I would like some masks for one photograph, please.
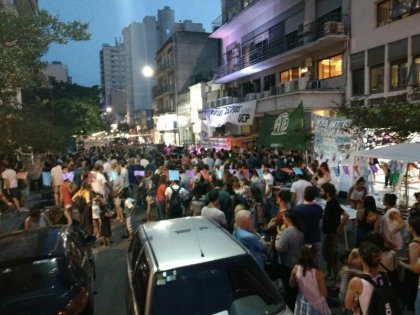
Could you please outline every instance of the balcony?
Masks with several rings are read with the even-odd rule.
[[[242,54],[231,61],[219,67],[215,71],[215,75],[216,83],[224,83],[268,69],[281,63],[286,63],[299,58],[304,59],[307,55],[320,49],[326,49],[331,46],[332,47],[344,41],[346,37],[344,24],[342,20],[342,16],[333,14],[327,16],[307,24],[301,24],[297,31],[288,34],[275,40],[269,41],[264,44],[250,50],[242,49]]]
[[[166,60],[168,61],[161,62],[157,64],[157,67],[155,76],[158,77],[165,73],[173,70],[174,68],[174,64],[173,60]]]
[[[277,98],[290,98],[294,99],[297,95],[310,97],[316,95],[320,97],[326,96],[326,99],[339,99],[344,93],[344,85],[343,76],[322,80],[308,80],[307,76],[295,80],[283,82],[276,86],[273,86],[268,90],[258,93],[248,93],[239,97],[227,96],[207,101],[204,105],[203,109],[217,108],[217,107],[250,101],[254,100],[258,100],[259,102]]]
[[[167,94],[170,94],[175,92],[174,86],[173,84],[170,84],[166,85],[157,85],[152,88],[152,92],[153,98],[157,98],[163,96]]]
[[[176,111],[175,106],[156,106],[156,109],[154,111],[154,115],[157,116],[158,116],[171,113],[176,113]]]

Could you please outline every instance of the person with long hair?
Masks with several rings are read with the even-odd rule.
[[[331,177],[329,168],[327,163],[326,162],[322,162],[319,168],[318,168],[311,181],[314,186],[320,189],[323,184],[328,183],[331,181]]]
[[[374,287],[369,281],[360,276],[355,276],[350,280],[345,299],[345,308],[355,313],[353,314],[367,314],[368,309],[371,299]],[[379,285],[383,285],[388,280],[380,273],[381,251],[378,246],[371,242],[365,242],[360,245],[358,252],[361,260],[364,275],[370,278],[374,282]],[[399,312],[394,314],[400,314]]]
[[[166,215],[166,198],[165,193],[167,186],[167,176],[163,174],[159,176],[159,180],[157,186],[156,198],[155,199],[156,206],[158,213],[158,219],[161,220],[165,219]]]
[[[348,193],[348,202],[353,209],[359,210],[363,205],[364,200],[367,194],[367,189],[365,185],[365,179],[361,176],[356,182],[354,185],[352,185]]]
[[[268,220],[265,214],[263,195],[262,191],[256,186],[252,186],[254,187],[251,187],[251,204],[250,211],[252,212],[254,221],[255,227],[257,231],[258,232],[265,229]]]
[[[408,247],[408,262],[400,261],[400,265],[406,270],[406,275],[404,283],[405,287],[407,285],[406,291],[407,295],[405,301],[408,309],[413,309],[413,301],[414,303],[414,307],[415,315],[420,315],[420,284],[419,280],[420,268],[420,215],[415,209],[410,216],[408,223],[408,228],[411,235],[412,239]],[[416,292],[416,294],[412,293]]]
[[[301,251],[298,262],[294,267],[292,271],[289,283],[290,287],[298,287],[298,293],[294,313],[296,315],[330,315],[331,311],[328,306],[326,299],[328,292],[325,282],[324,275],[320,270],[315,261],[316,256],[315,247],[312,245],[305,245]]]
[[[396,202],[397,198],[395,194],[386,193],[383,198],[383,203],[386,209],[386,213],[381,220],[380,233],[384,239],[386,246],[392,249],[397,250],[401,250],[403,246],[402,230],[405,226],[405,222],[401,216],[399,209],[396,208]]]
[[[375,199],[371,196],[367,196],[363,202],[363,207],[357,211],[357,217],[356,215],[357,223],[356,248],[365,240],[367,234],[372,231],[379,232],[381,216],[377,210]]]
[[[275,243],[275,247],[280,256],[281,265],[280,270],[280,277],[285,287],[285,299],[287,304],[290,308],[294,307],[296,300],[297,292],[296,288],[291,288],[289,285],[290,276],[293,268],[298,262],[300,250],[303,244],[303,226],[301,225],[295,212],[291,210],[286,210],[283,214],[283,219],[285,228],[276,238]]]

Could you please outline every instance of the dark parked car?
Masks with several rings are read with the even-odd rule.
[[[23,231],[0,236],[0,314],[28,315],[29,314],[44,315],[60,314],[64,315],[93,314],[93,296],[95,272],[95,267],[91,247],[95,239],[93,236],[88,236],[80,229],[68,226],[52,226],[32,231]]]

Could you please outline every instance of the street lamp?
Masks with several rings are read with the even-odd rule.
[[[109,106],[107,106],[106,109],[106,111],[108,114],[112,112],[112,108]]]
[[[144,66],[142,70],[142,74],[147,78],[150,78],[154,76],[154,71],[152,67],[148,65]]]

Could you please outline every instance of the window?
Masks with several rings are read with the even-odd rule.
[[[377,25],[381,26],[391,22],[411,15],[420,12],[420,0],[388,0],[378,3],[377,10]]]
[[[413,74],[414,82],[413,82],[415,86],[420,86],[420,56],[418,56],[414,58],[412,68],[413,66]]]
[[[335,56],[318,61],[318,79],[321,80],[342,75],[342,56],[340,55],[336,55],[338,56]]]
[[[364,95],[364,82],[365,84],[364,75],[364,68],[360,68],[362,69],[357,69],[352,71],[352,94],[353,96],[357,96]]]
[[[149,266],[146,257],[144,249],[140,255],[140,258],[133,276],[133,286],[135,293],[137,304],[140,309],[140,313],[143,314],[145,309],[149,278],[150,274]]]
[[[402,59],[404,60],[399,60],[391,62],[390,65],[390,73],[391,71],[390,80],[390,89],[393,90],[399,90],[404,89],[408,86],[407,85],[408,65],[406,59]]]
[[[370,92],[373,93],[382,93],[384,90],[384,66],[385,65],[381,64],[380,65],[372,66],[370,69]]]
[[[296,67],[287,70],[280,73],[280,82],[284,82],[299,79],[301,76],[301,69],[300,67]]]

